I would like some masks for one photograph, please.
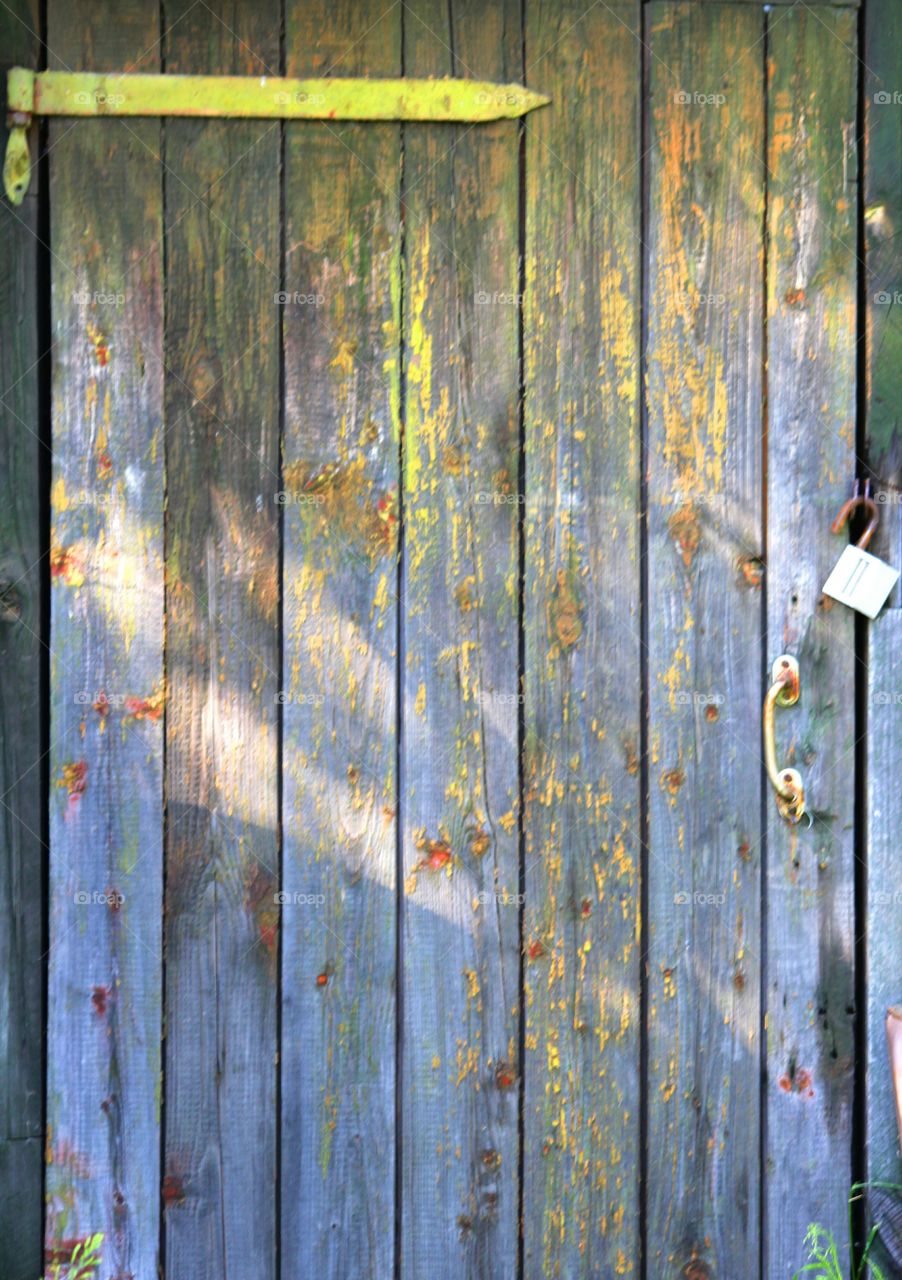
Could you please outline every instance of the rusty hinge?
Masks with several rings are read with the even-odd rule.
[[[4,187],[10,202],[20,204],[27,190],[30,176],[30,158],[26,130],[33,116],[106,117],[177,116],[362,121],[462,122],[475,123],[519,117],[551,100],[520,85],[458,79],[296,79],[277,77],[158,75],[130,73],[41,72],[15,67],[8,72],[8,121],[10,130],[4,167]]]

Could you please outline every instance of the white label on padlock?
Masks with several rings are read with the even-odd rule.
[[[825,594],[872,619],[876,618],[900,575],[899,571],[855,545],[847,545],[823,589]]]

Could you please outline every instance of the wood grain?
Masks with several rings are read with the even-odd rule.
[[[165,1201],[166,1275],[171,1280],[208,1276],[269,1280],[275,1274],[276,1144],[278,805],[277,708],[279,657],[278,514],[279,466],[279,126],[277,122],[203,121],[168,120],[165,138],[167,249],[167,668],[170,693],[167,734]],[[274,1],[219,10],[186,2],[166,5],[165,59],[169,73],[277,74],[279,10]]]
[[[814,825],[788,826],[768,799],[766,1005],[767,1039],[764,1263],[768,1276],[801,1264],[806,1228],[817,1221],[845,1240],[846,1203],[851,1179],[854,987],[854,619],[850,611],[821,597],[823,584],[844,543],[829,532],[831,520],[849,491],[855,467],[856,186],[856,14],[850,10],[794,10],[769,23],[768,168],[768,545],[767,552],[768,664],[782,652],[795,654],[801,667],[801,701],[794,709],[777,712],[778,759],[801,770]]]
[[[865,212],[865,301],[867,394],[865,420],[867,464],[881,502],[879,527],[870,550],[902,567],[902,416],[900,390],[902,355],[902,188],[899,177],[902,146],[902,9],[891,0],[870,0],[865,12],[864,89],[865,145],[864,188]],[[900,596],[898,585],[890,598],[897,606]]]
[[[513,1277],[517,1254],[518,937],[517,757],[518,409],[518,130],[512,121],[474,129],[405,129],[405,299],[406,403],[403,491],[404,510],[401,811],[404,877],[402,912],[403,1053],[401,1069],[403,1180],[401,1270],[403,1277]],[[487,9],[474,1],[419,0],[405,7],[405,73],[517,80],[520,74],[519,7],[506,1]]]
[[[650,44],[647,399],[648,403],[649,833],[648,1265],[653,1274],[745,1275],[758,1249],[761,774],[757,732],[761,707],[762,395],[764,139],[763,13],[744,7],[661,3],[647,11]]]
[[[873,1181],[900,1182],[902,1167],[892,1079],[889,1067],[885,1026],[886,1008],[900,1003],[900,967],[902,963],[902,872],[897,854],[899,819],[898,789],[890,781],[896,773],[902,738],[902,609],[889,609],[871,625],[868,661],[868,875],[866,925],[868,986],[867,991],[867,1177]]]
[[[395,1221],[397,570],[399,457],[400,305],[400,126],[335,124],[286,126],[286,257],[283,320],[286,380],[284,464],[284,697],[282,1096],[282,1260],[288,1275],[387,1277],[393,1272]],[[323,2],[290,8],[287,32],[287,74],[397,76],[401,65],[401,10],[381,2]]]
[[[0,771],[0,987],[0,1274],[15,1279],[39,1275],[42,1263],[42,1177],[44,984],[42,959],[45,874],[42,823],[43,736],[42,627],[41,585],[48,566],[41,560],[43,524],[41,480],[46,448],[39,439],[38,294],[38,184],[35,180],[21,209],[0,203],[0,717],[4,726]],[[0,11],[3,85],[8,65],[36,66],[39,52],[39,6],[31,0],[18,0]],[[0,140],[5,150],[6,130],[2,128]]]
[[[75,1241],[97,1231],[104,1235],[98,1280],[157,1274],[159,1232],[159,1110],[161,1017],[163,616],[162,184],[157,158],[159,122],[54,121],[50,128],[53,456],[50,571],[51,575],[50,935],[47,1047],[47,1167],[46,1246],[50,1259],[66,1261]],[[157,13],[142,5],[50,1],[47,34],[52,67],[159,70]]]
[[[900,382],[902,366],[902,278],[900,160],[902,153],[902,112],[896,95],[902,86],[902,10],[888,0],[870,0],[865,13],[865,187],[867,368],[866,435],[867,459],[881,502],[880,525],[871,548],[898,568],[902,565],[902,424],[900,417]],[[902,680],[902,611],[892,607],[869,627],[867,723],[868,737],[867,862],[867,1002],[866,1135],[867,1178],[902,1182],[902,1166],[884,1027],[886,1007],[902,1000],[899,978],[902,958],[902,881],[896,849],[900,819],[896,778],[902,745]]]
[[[526,446],[525,623],[525,948],[524,1276],[638,1275],[640,858],[639,349],[640,182],[638,5],[587,6],[539,2],[527,6],[527,82],[553,96],[555,106],[526,121],[525,435]]]

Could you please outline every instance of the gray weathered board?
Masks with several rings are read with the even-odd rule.
[[[898,493],[898,64],[886,0],[866,8],[864,265],[858,259],[856,7],[657,0],[455,0],[166,3],[48,0],[49,65],[262,75],[454,76],[525,82],[554,101],[520,123],[452,127],[215,120],[58,120],[49,125],[50,239],[44,250],[38,184],[20,211],[3,208],[3,446],[10,476],[0,566],[17,599],[2,619],[4,861],[0,893],[3,994],[0,1274],[35,1280],[44,1177],[47,1265],[64,1267],[80,1239],[103,1233],[98,1280],[297,1275],[460,1278],[786,1276],[803,1263],[810,1221],[845,1235],[845,1195],[865,1153],[853,1153],[855,979],[856,636],[853,616],[820,592],[843,541],[828,529],[856,471],[856,438],[881,493]],[[867,1169],[877,1178],[900,1172],[882,1032],[885,1004],[900,1000],[895,855],[900,633],[894,609],[870,628],[867,808]],[[778,758],[803,770],[813,824],[791,829],[780,820],[761,766],[760,713],[772,659],[787,649],[802,663],[801,703],[777,713]],[[38,257],[50,273],[52,475],[48,544],[41,481]],[[50,791],[46,1092],[42,1072],[41,779]],[[19,0],[0,17],[11,58],[35,64],[39,15]],[[49,738],[41,728],[41,581],[50,589]],[[883,501],[880,551],[898,561],[898,509]],[[858,369],[867,373],[867,418],[855,435]],[[866,344],[856,349],[860,271],[865,270]]]

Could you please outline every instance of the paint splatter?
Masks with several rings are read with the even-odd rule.
[[[52,577],[61,579],[67,586],[80,587],[85,581],[82,557],[80,552],[75,546],[67,546],[55,545],[51,548],[50,557],[50,570]]]
[[[90,321],[87,326],[87,336],[92,346],[96,363],[101,367],[108,366],[110,359],[110,348],[106,338]]]
[[[158,721],[163,714],[165,699],[163,691],[159,690],[147,698],[135,697],[128,697],[125,702],[125,709],[127,716],[139,721],[145,720]]]
[[[63,764],[60,777],[57,781],[57,785],[66,790],[69,798],[69,812],[73,811],[77,806],[87,787],[87,780],[88,766],[86,760],[82,759],[77,761],[71,761]]]

